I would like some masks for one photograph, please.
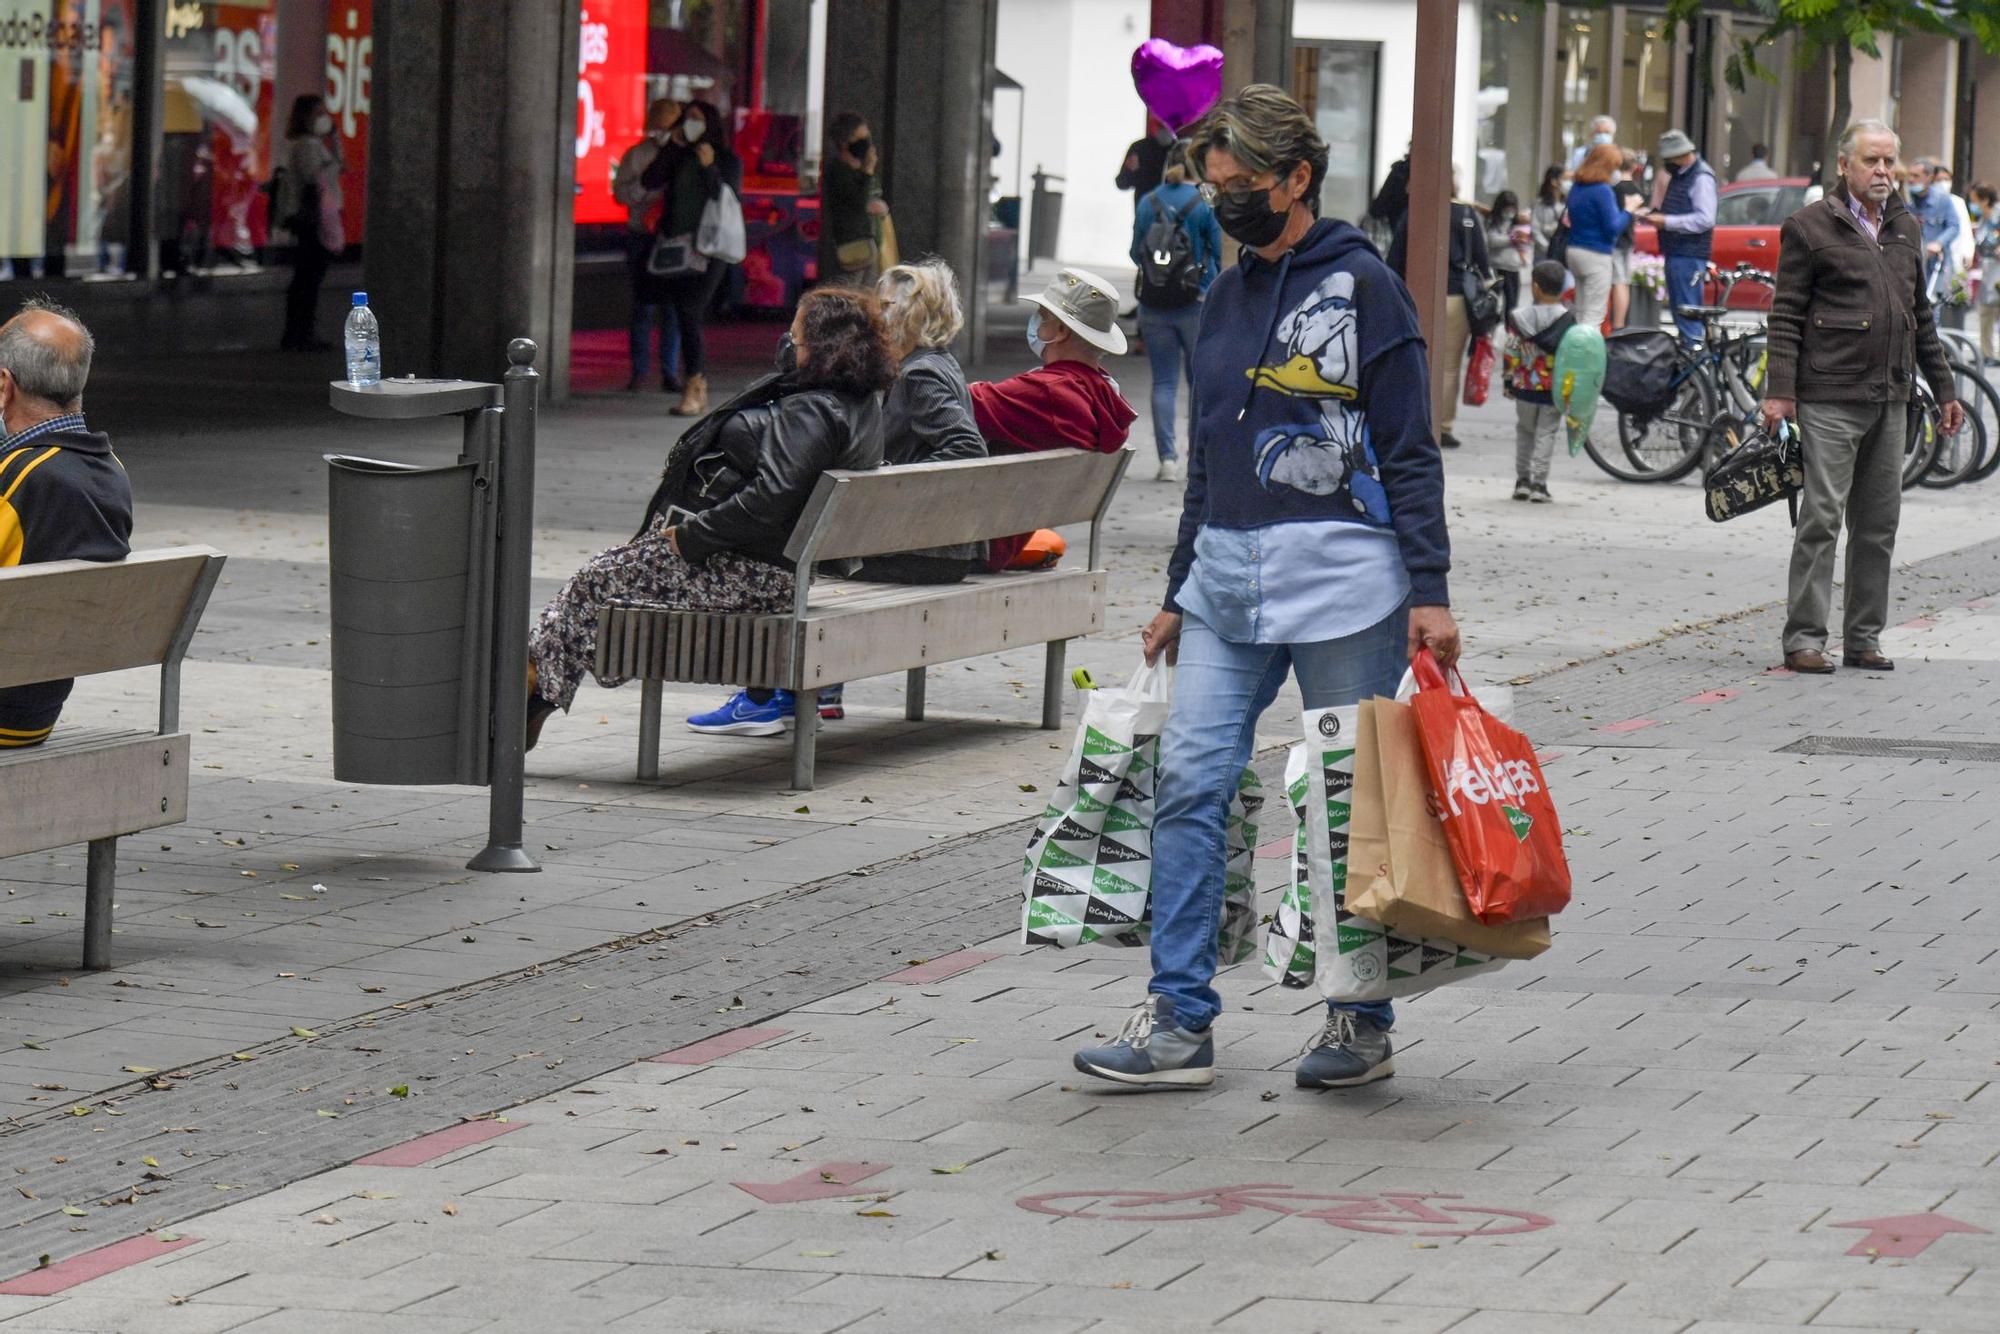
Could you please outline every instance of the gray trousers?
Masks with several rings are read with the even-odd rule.
[[[1559,406],[1517,399],[1516,458],[1515,474],[1517,479],[1545,487],[1556,443],[1565,436],[1563,412]]]
[[[1789,613],[1783,636],[1784,651],[1823,650],[1828,641],[1835,549],[1844,513],[1848,534],[1844,603],[1843,653],[1859,653],[1878,648],[1888,609],[1889,585],[1902,493],[1901,478],[1908,425],[1908,403],[1800,403],[1796,409],[1804,459],[1805,480],[1789,573]]]

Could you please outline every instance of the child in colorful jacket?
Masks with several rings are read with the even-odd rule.
[[[1534,267],[1531,276],[1531,301],[1508,313],[1506,320],[1509,336],[1504,354],[1503,379],[1506,394],[1517,402],[1516,481],[1513,500],[1550,503],[1547,479],[1555,444],[1564,434],[1564,414],[1553,393],[1553,368],[1559,345],[1576,321],[1562,297],[1568,279],[1562,264],[1545,260]]]

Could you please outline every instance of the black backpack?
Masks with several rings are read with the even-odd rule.
[[[1677,345],[1674,336],[1658,329],[1630,328],[1614,332],[1605,338],[1606,365],[1600,395],[1621,412],[1648,419],[1665,410],[1673,400],[1678,386],[1676,378],[1678,370]]]
[[[1194,258],[1191,240],[1182,224],[1182,213],[1167,207],[1155,194],[1156,217],[1145,233],[1137,294],[1142,304],[1158,309],[1181,309],[1201,298],[1201,267]]]

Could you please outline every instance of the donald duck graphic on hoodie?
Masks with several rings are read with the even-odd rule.
[[[1381,484],[1365,418],[1352,407],[1358,397],[1357,328],[1352,272],[1337,270],[1326,275],[1310,295],[1282,317],[1273,331],[1286,356],[1282,363],[1253,365],[1247,373],[1254,387],[1318,402],[1318,421],[1302,429],[1289,425],[1267,427],[1255,436],[1257,478],[1264,487],[1285,486],[1316,496],[1343,496],[1357,514],[1382,524],[1390,521],[1388,498]]]

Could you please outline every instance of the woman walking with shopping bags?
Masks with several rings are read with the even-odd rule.
[[[662,213],[647,272],[661,280],[667,303],[678,326],[685,388],[672,413],[682,416],[700,416],[708,410],[704,330],[705,315],[727,274],[729,265],[701,254],[695,244],[705,211],[726,189],[740,194],[743,179],[740,161],[728,147],[720,113],[709,102],[689,102],[668,139],[641,178],[643,189],[663,191]]]
[[[1225,894],[1227,808],[1255,744],[1257,721],[1292,675],[1308,709],[1343,707],[1375,694],[1392,694],[1414,650],[1427,645],[1446,663],[1458,657],[1459,634],[1447,605],[1448,548],[1440,451],[1430,429],[1429,378],[1416,312],[1406,289],[1355,227],[1316,215],[1329,152],[1310,115],[1279,87],[1255,84],[1223,100],[1189,131],[1190,156],[1222,228],[1243,247],[1240,261],[1211,285],[1195,357],[1196,421],[1184,507],[1162,609],[1143,633],[1146,659],[1179,662],[1173,705],[1163,736],[1152,845],[1150,994],[1110,1043],[1077,1051],[1073,1062],[1084,1074],[1141,1087],[1199,1086],[1213,1081],[1218,919]],[[1388,1003],[1334,1003],[1294,1074],[1300,1087],[1341,1087],[1371,1082],[1393,1073]]]

